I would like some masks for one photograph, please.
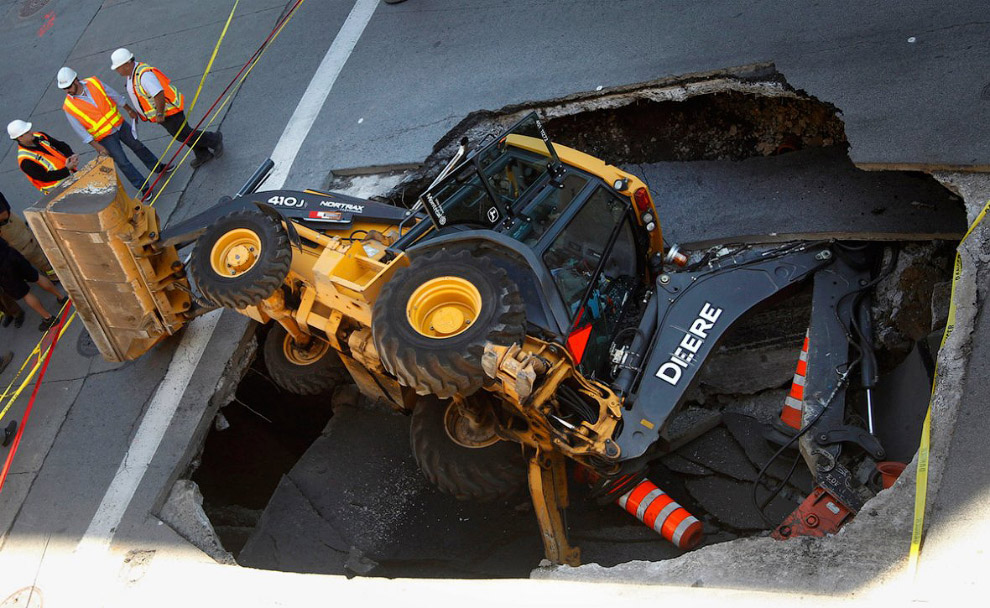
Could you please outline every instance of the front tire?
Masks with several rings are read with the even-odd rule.
[[[190,263],[190,272],[199,290],[205,298],[221,306],[238,309],[256,305],[272,295],[282,284],[288,274],[292,256],[287,233],[281,222],[257,210],[240,210],[225,216],[211,226],[196,240]]]
[[[446,423],[449,408],[457,408],[453,402],[440,400],[432,396],[420,398],[411,417],[410,438],[413,455],[422,472],[431,483],[440,490],[461,500],[485,502],[508,498],[516,494],[526,486],[527,474],[527,464],[522,455],[519,444],[501,439],[483,447],[469,448],[455,442],[448,433]]]
[[[525,308],[517,286],[509,278],[505,271],[486,259],[473,255],[471,251],[442,249],[414,259],[409,266],[396,272],[383,288],[374,306],[372,327],[375,345],[385,368],[405,386],[412,388],[420,395],[432,394],[442,398],[471,395],[481,388],[484,380],[482,357],[487,341],[504,346],[525,341]]]

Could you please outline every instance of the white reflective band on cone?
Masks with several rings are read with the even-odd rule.
[[[662,529],[668,517],[676,510],[681,507],[676,501],[672,501],[664,507],[658,515],[654,523],[653,528],[657,533],[662,533]],[[677,541],[672,541],[677,545]],[[677,529],[681,529],[679,525]]]
[[[657,498],[666,494],[658,488],[649,492],[640,503],[637,510],[636,517],[642,521],[647,510]]]
[[[674,545],[681,547],[681,539],[683,535],[688,529],[692,525],[700,521],[692,515],[689,515],[675,530],[671,540]]]

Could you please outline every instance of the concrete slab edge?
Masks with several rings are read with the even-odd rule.
[[[198,487],[193,491],[188,484],[196,485],[187,479],[196,466],[207,436],[220,409],[233,401],[237,387],[253,361],[257,350],[257,340],[255,334],[255,323],[246,317],[230,311],[224,311],[221,321],[224,330],[215,332],[207,349],[207,353],[215,353],[218,348],[223,350],[222,355],[229,357],[210,398],[200,412],[199,417],[170,476],[162,486],[155,501],[152,513],[168,525],[180,536],[208,555],[222,563],[233,563],[233,559],[224,548],[201,508],[192,508],[188,500],[191,493],[198,494]],[[231,343],[233,337],[233,349],[224,346]],[[201,506],[202,500],[201,494],[198,501]]]

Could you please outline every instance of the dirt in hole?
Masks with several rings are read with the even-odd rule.
[[[548,120],[546,126],[554,141],[604,159],[613,164],[636,164],[669,161],[719,160],[740,160],[756,156],[766,156],[800,149],[845,145],[844,126],[833,108],[814,99],[795,97],[769,97],[733,91],[723,93],[702,95],[682,101],[656,101],[641,99],[624,107],[592,111]]]
[[[325,396],[304,397],[290,394],[277,387],[269,378],[263,359],[260,355],[252,364],[236,392],[235,401],[220,410],[229,427],[219,430],[215,424],[208,436],[197,468],[191,478],[200,486],[204,499],[204,509],[214,526],[225,548],[236,556],[252,531],[283,475],[290,470],[325,427],[332,415],[329,398]]]

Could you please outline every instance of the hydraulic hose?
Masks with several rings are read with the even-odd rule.
[[[630,394],[634,383],[639,374],[648,342],[654,335],[658,322],[657,299],[651,295],[644,314],[643,320],[630,345],[628,354],[616,379],[613,386],[618,397],[622,398]]]

